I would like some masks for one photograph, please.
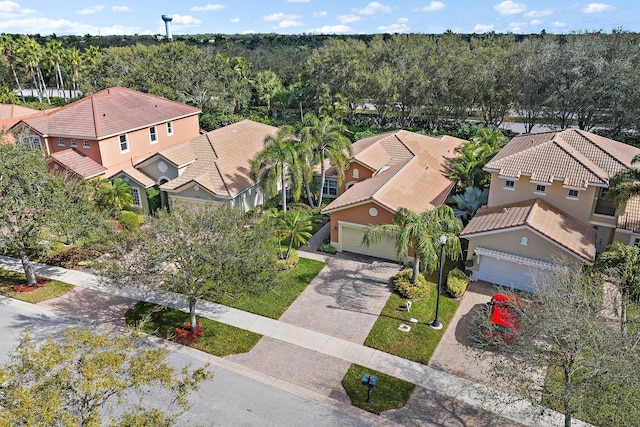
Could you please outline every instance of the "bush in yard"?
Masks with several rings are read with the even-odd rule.
[[[79,247],[74,247],[59,253],[49,258],[46,262],[46,264],[71,269],[76,267],[81,263],[94,260],[100,256],[101,252],[95,250],[88,246],[83,246]]]
[[[448,273],[446,288],[447,292],[452,296],[457,298],[463,296],[466,291],[468,285],[470,280],[468,276],[461,270],[457,268],[455,268]]]
[[[409,299],[419,299],[425,297],[429,288],[428,283],[422,273],[419,274],[415,283],[411,283],[413,271],[412,269],[404,269],[395,275],[393,279],[394,289],[397,292],[402,296]]]
[[[328,243],[322,243],[319,247],[318,249],[319,251],[331,254],[335,254],[337,251],[335,247],[332,244]]]
[[[296,249],[291,248],[288,259],[282,259],[286,253],[286,248],[284,248],[282,252],[281,257],[276,262],[279,267],[283,270],[289,270],[297,266],[299,259],[299,255]]]
[[[119,215],[119,220],[128,230],[132,230],[140,226],[144,220],[144,216],[130,211],[121,211]]]
[[[297,202],[295,203],[289,203],[286,208],[290,211],[301,212],[299,213],[304,214],[310,216],[313,214],[313,208],[308,205],[304,203]]]

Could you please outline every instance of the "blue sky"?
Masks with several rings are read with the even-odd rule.
[[[543,29],[550,33],[561,33],[602,30],[606,32],[619,28],[636,32],[640,31],[640,0],[606,0],[602,3],[556,0],[374,0],[215,0],[211,2],[204,0],[140,0],[136,1],[116,0],[57,0],[0,0],[0,33],[78,35],[91,34],[95,35],[164,34],[164,25],[160,16],[166,13],[174,15],[172,25],[174,34],[220,33],[271,33],[290,34],[313,33],[345,34],[394,33],[441,33],[448,30],[458,33],[483,33],[487,32],[538,33]]]

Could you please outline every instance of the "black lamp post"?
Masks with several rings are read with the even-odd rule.
[[[443,272],[444,256],[444,249],[447,239],[446,235],[441,235],[439,241],[440,239],[440,251],[439,272],[437,288],[437,294],[435,315],[435,319],[429,324],[431,328],[438,330],[443,328],[443,326],[438,317],[439,313],[439,304],[441,289],[442,276]]]

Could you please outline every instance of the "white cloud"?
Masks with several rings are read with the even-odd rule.
[[[242,33],[243,34],[254,34],[257,32],[254,30],[247,30]]]
[[[405,23],[409,21],[409,19],[407,18],[402,17],[404,18],[399,18],[398,21],[398,23]]]
[[[563,22],[558,21],[554,21],[556,22],[550,23],[551,27],[556,28],[561,28],[566,27],[567,24]]]
[[[355,9],[353,10],[362,15],[388,14],[392,11],[391,7],[387,6],[377,2],[370,2],[365,8],[361,9]]]
[[[600,13],[605,12],[612,11],[616,9],[614,6],[605,4],[597,3],[590,3],[587,7],[583,8],[582,11],[584,13]]]
[[[550,9],[547,9],[543,10],[533,10],[528,12],[524,14],[525,17],[530,18],[537,18],[551,15],[554,12]]]
[[[384,33],[405,33],[409,32],[410,29],[406,24],[402,23],[397,23],[386,26],[381,26],[377,27],[378,30]]]
[[[202,12],[217,11],[222,10],[226,8],[226,6],[221,4],[207,4],[203,6],[195,6],[190,9],[190,11],[197,12]]]
[[[172,24],[174,29],[190,28],[191,27],[199,26],[202,22],[201,20],[196,18],[189,15],[175,15],[174,13]],[[165,28],[163,22],[161,28]],[[165,32],[163,30],[161,33]]]
[[[542,25],[544,21],[535,19],[530,21],[530,25],[535,26]]]
[[[128,12],[132,10],[127,6],[113,6],[112,5],[111,10],[118,12]]]
[[[81,10],[75,12],[76,14],[87,15],[94,14],[103,10],[104,9],[104,5],[95,5],[97,6],[88,7]]]
[[[360,21],[362,18],[356,15],[338,15],[338,21],[342,24],[347,24]]]
[[[312,16],[315,18],[325,17],[329,14],[325,11],[319,11],[317,12],[313,12]]]
[[[240,22],[240,18],[236,17],[237,18],[233,18],[229,21],[232,23],[238,23]]]
[[[346,25],[326,25],[319,28],[311,29],[306,32],[316,34],[326,34],[347,33],[351,33],[352,29]]]
[[[429,12],[431,12],[441,10],[445,8],[446,6],[445,4],[439,1],[433,1],[428,5],[420,8],[420,7],[414,9],[414,11]]]
[[[72,21],[65,19],[32,18],[28,19],[20,19],[8,20],[3,22],[3,29],[10,30],[17,33],[32,33],[34,28],[38,28],[38,31],[42,34],[75,35],[93,34],[100,35],[120,35],[143,34],[152,34],[152,31],[145,31],[139,27],[117,25],[109,27],[100,27]]]
[[[273,22],[287,20],[297,20],[301,18],[300,16],[291,14],[288,15],[283,13],[273,13],[275,14],[265,16],[264,15],[263,20],[270,22]]]
[[[527,27],[527,23],[525,22],[513,22],[509,23],[508,28],[510,32],[518,33],[523,31],[523,29]]]
[[[34,9],[22,8],[18,3],[11,1],[0,1],[0,19],[12,19],[16,18],[23,17],[37,13]]]
[[[517,3],[510,0],[506,0],[494,6],[493,9],[497,11],[500,15],[511,15],[520,14],[526,12],[527,8],[526,4]]]
[[[287,28],[291,27],[300,26],[304,24],[304,22],[298,20],[292,19],[286,19],[281,21],[280,21],[278,25],[279,28]]]
[[[493,31],[493,24],[476,24],[473,30],[473,33],[485,33]]]

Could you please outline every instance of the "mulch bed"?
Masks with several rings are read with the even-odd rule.
[[[37,277],[36,280],[37,281],[35,285],[27,285],[26,281],[22,283],[11,286],[12,290],[19,293],[30,292],[34,291],[42,287],[47,283],[48,279],[43,277]]]
[[[190,322],[187,322],[176,328],[175,333],[175,337],[176,341],[182,343],[186,343],[194,341],[201,337],[203,333],[203,326],[197,322],[196,327],[196,331],[191,331],[191,326]]]

